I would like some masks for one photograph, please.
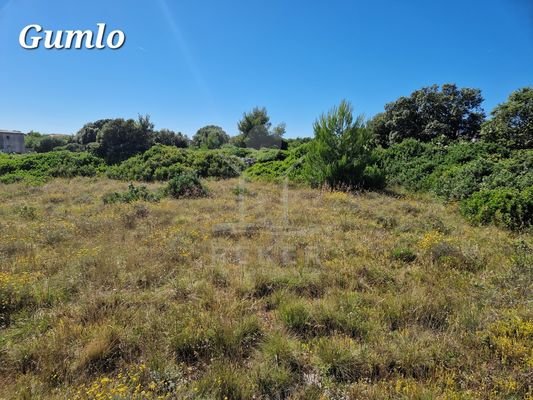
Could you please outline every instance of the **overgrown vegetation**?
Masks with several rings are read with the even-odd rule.
[[[105,164],[100,158],[86,153],[74,153],[67,151],[58,151],[42,154],[8,155],[0,153],[0,182],[5,184],[23,181],[30,183],[41,183],[52,177],[63,177],[68,178],[78,176],[94,176],[105,170]]]
[[[123,203],[130,203],[138,201],[155,202],[160,201],[161,195],[157,193],[153,193],[148,190],[146,186],[137,186],[130,184],[127,191],[123,192],[114,192],[107,194],[103,196],[103,200],[104,204]]]
[[[529,229],[533,223],[531,216],[531,188],[533,184],[532,114],[533,88],[523,88],[511,94],[507,102],[496,107],[490,119],[484,122],[481,93],[478,89],[460,88],[452,84],[422,88],[385,106],[385,112],[366,122],[360,117],[354,117],[350,103],[344,102],[314,122],[314,139],[282,139],[286,129],[283,123],[273,127],[267,109],[257,107],[246,113],[238,123],[239,135],[231,139],[219,126],[211,125],[199,129],[191,141],[183,134],[164,129],[157,131],[148,116],[139,116],[137,120],[105,119],[86,124],[72,139],[59,135],[47,136],[32,131],[26,138],[27,147],[45,155],[0,156],[0,183],[24,182],[38,184],[54,177],[94,176],[102,173],[113,179],[148,182],[167,181],[177,176],[197,176],[201,178],[229,179],[243,174],[248,179],[306,184],[316,187],[349,190],[396,188],[400,186],[407,190],[431,192],[447,202],[460,202],[460,211],[474,224],[496,224],[514,230]]]
[[[418,142],[412,138],[379,153],[390,183],[402,186],[412,191],[429,191],[448,201],[461,201],[463,213],[472,221],[485,224],[496,223],[512,229],[522,229],[533,225],[531,210],[533,203],[531,192],[533,185],[533,150],[509,150],[494,144],[482,142],[456,142],[445,147],[435,144]]]
[[[533,150],[531,146],[531,88],[517,91],[484,122],[479,91],[447,85],[423,89],[386,106],[386,112],[367,123],[344,102],[316,121],[314,139],[283,140],[284,126],[272,127],[266,109],[255,108],[239,122],[240,135],[231,139],[216,125],[200,129],[191,144],[185,135],[167,130],[156,131],[147,116],[132,120],[101,120],[85,125],[73,140],[32,134],[25,139],[37,153],[0,156],[0,398],[47,399],[322,399],[413,399],[533,398],[531,371],[533,364],[533,314],[530,307],[533,290]]]
[[[207,190],[196,175],[192,173],[186,173],[177,175],[170,179],[167,186],[166,191],[169,195],[175,198],[194,198],[203,197],[207,195]]]

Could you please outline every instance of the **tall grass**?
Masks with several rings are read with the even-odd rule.
[[[50,399],[126,399],[217,398],[221,399],[406,398],[527,398],[533,394],[530,381],[533,341],[531,260],[532,238],[527,233],[513,234],[495,227],[473,227],[453,208],[423,195],[400,196],[381,193],[350,194],[239,180],[207,181],[210,197],[182,198],[162,197],[159,202],[102,203],[105,193],[124,193],[129,184],[101,178],[76,178],[68,180],[56,179],[37,187],[16,184],[0,186],[0,398]],[[153,194],[162,189],[161,185],[148,183],[145,190]]]

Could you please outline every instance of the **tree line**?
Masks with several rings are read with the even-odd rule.
[[[513,92],[505,103],[498,105],[492,112],[488,121],[482,106],[483,98],[479,89],[459,88],[454,84],[424,87],[385,105],[384,110],[368,121],[357,118],[357,124],[369,130],[376,145],[386,147],[410,138],[425,142],[439,142],[445,144],[455,140],[483,140],[501,144],[512,149],[525,149],[533,147],[533,88],[527,87]],[[31,131],[27,136],[27,148],[39,152],[47,152],[60,147],[70,150],[78,151],[88,149],[113,164],[146,150],[156,144],[160,144],[184,148],[191,147],[207,149],[216,149],[226,145],[253,148],[287,148],[287,141],[283,137],[286,131],[285,124],[273,125],[266,109],[257,107],[244,114],[237,126],[239,134],[231,138],[219,125],[209,125],[201,128],[190,139],[182,133],[167,129],[155,130],[149,116],[141,116],[137,119],[103,119],[85,124],[74,136],[47,136]],[[345,112],[345,107],[341,106],[338,111]]]
[[[225,145],[258,149],[264,147],[287,148],[287,141],[282,138],[285,133],[285,124],[273,125],[266,109],[257,107],[244,113],[242,118],[238,123],[239,134],[231,138],[220,126],[210,125],[200,128],[190,139],[182,133],[167,129],[156,130],[149,115],[140,115],[136,120],[119,118],[111,119],[103,119],[87,123],[74,136],[60,135],[43,135],[33,131],[28,134],[26,140],[26,148],[41,153],[58,150],[83,151],[87,150],[113,164],[123,161],[136,154],[141,153],[158,144],[181,148],[218,149]]]

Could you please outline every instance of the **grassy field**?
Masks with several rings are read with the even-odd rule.
[[[235,180],[206,182],[211,196],[202,199],[104,205],[102,195],[127,188],[127,184],[100,178],[78,178],[71,180],[56,179],[36,188],[20,184],[0,185],[0,398],[45,399],[195,399],[370,399],[391,398],[420,399],[533,398],[533,313],[532,309],[533,241],[530,234],[513,234],[495,227],[471,227],[451,205],[446,206],[430,197],[395,194],[364,193],[357,195]]]

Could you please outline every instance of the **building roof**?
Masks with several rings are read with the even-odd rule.
[[[0,133],[7,134],[20,135],[24,135],[24,133],[20,131],[12,130],[8,130],[0,129]]]

